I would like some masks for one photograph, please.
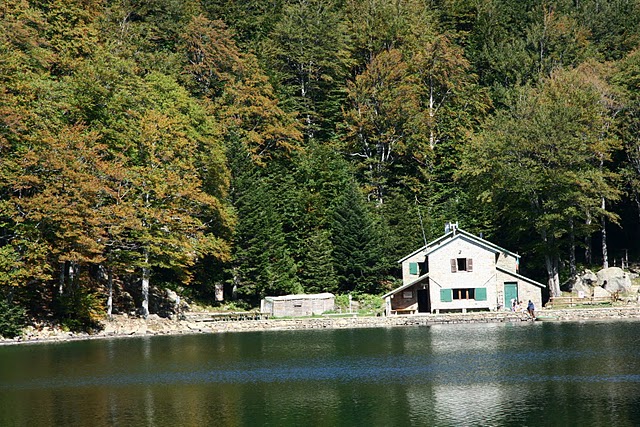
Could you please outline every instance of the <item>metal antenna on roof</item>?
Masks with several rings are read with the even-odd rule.
[[[425,232],[422,218],[418,201],[417,196],[418,195],[414,195],[418,214],[420,222],[421,229],[425,246],[428,244]]]

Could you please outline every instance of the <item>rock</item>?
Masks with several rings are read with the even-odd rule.
[[[594,287],[599,285],[598,280],[598,276],[592,271],[588,269],[585,269],[580,275],[581,280],[584,285],[590,287]]]
[[[601,287],[595,287],[593,290],[593,297],[611,297],[611,292]]]
[[[628,273],[618,267],[611,267],[606,269],[600,270],[597,274],[598,284],[605,289],[611,292],[625,292],[631,288],[631,280]]]
[[[579,275],[574,278],[571,278],[564,283],[561,287],[561,290],[569,292],[572,292],[576,294],[582,292],[586,295],[591,295],[591,286],[590,286],[584,282],[583,278]]]

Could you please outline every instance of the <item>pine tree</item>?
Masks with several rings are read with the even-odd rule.
[[[297,266],[291,254],[282,228],[283,218],[277,207],[277,200],[280,196],[275,188],[269,185],[269,177],[264,175],[266,172],[252,162],[247,152],[240,143],[230,145],[229,156],[233,175],[232,200],[236,210],[238,221],[233,237],[233,258],[231,266],[233,293],[246,300],[256,303],[266,295],[279,295],[301,292],[297,277]]]
[[[378,225],[367,210],[364,199],[354,183],[336,201],[330,228],[333,247],[333,257],[334,267],[338,277],[338,290],[342,293],[351,292],[376,293],[381,290],[381,268],[384,264],[380,237]]]

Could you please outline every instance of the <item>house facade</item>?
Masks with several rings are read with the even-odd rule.
[[[518,274],[520,256],[472,234],[458,228],[456,224],[447,224],[444,235],[398,261],[402,266],[403,285],[384,295],[387,315],[415,313],[466,312],[470,310],[486,310],[493,311],[511,307],[511,300],[522,301],[526,304],[530,299],[537,307],[541,307],[543,284]]]

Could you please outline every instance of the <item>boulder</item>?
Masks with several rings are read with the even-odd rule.
[[[599,285],[598,280],[598,276],[592,271],[588,269],[585,269],[580,275],[581,279],[584,284],[585,285],[589,287],[594,287]]]
[[[584,282],[583,277],[579,275],[569,279],[561,285],[561,290],[567,292],[579,293],[582,292],[586,295],[591,295],[591,287]]]
[[[593,288],[593,297],[597,298],[598,297],[607,297],[607,298],[611,297],[611,292],[601,287],[597,287]]]
[[[631,287],[631,280],[629,274],[620,268],[618,267],[611,267],[609,268],[598,271],[597,276],[599,286],[611,292],[627,292]]]
[[[585,269],[574,278],[570,278],[560,286],[562,291],[571,292],[577,294],[581,292],[585,295],[588,296],[592,295],[592,288],[598,286],[598,278],[596,274],[592,271],[588,269]]]

